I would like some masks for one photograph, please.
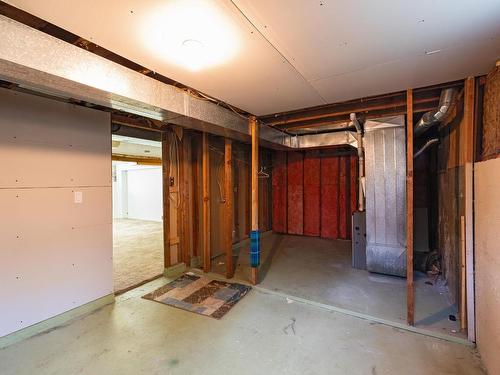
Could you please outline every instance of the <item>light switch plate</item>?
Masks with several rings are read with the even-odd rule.
[[[79,204],[83,202],[83,193],[80,191],[75,191],[74,194],[74,202]]]

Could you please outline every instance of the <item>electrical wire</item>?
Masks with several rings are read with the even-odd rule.
[[[176,133],[169,130],[168,135],[170,148],[169,146],[169,179],[174,179],[174,185],[177,185],[177,192],[169,192],[169,197],[172,202],[177,210],[180,206],[180,185],[179,187],[180,177],[179,154],[178,139]],[[178,196],[175,198],[175,194]],[[173,173],[175,169],[175,174]]]

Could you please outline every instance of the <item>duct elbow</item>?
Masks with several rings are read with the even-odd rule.
[[[442,90],[440,97],[439,105],[437,110],[433,111],[426,112],[421,118],[418,122],[414,130],[415,136],[419,136],[436,124],[444,120],[448,114],[449,110],[453,103],[455,99],[457,92],[457,88],[450,88]]]

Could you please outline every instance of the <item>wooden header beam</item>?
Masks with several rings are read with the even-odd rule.
[[[138,116],[131,117],[119,114],[113,113],[111,115],[111,122],[114,124],[122,125],[130,127],[148,130],[155,131],[159,132],[164,130],[168,125],[160,121]]]
[[[407,98],[407,123],[406,127],[407,131],[407,166],[406,189],[406,196],[407,200],[406,205],[406,231],[407,253],[407,324],[414,326],[414,294],[413,255],[413,234],[414,230],[413,221],[413,89],[408,89],[406,94]]]
[[[158,166],[162,165],[162,158],[150,157],[134,156],[130,155],[114,154],[112,154],[112,160],[116,161],[133,162],[134,162],[140,165],[154,165]]]

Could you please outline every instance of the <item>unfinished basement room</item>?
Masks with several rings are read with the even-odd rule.
[[[383,1],[281,0],[87,0],[0,0],[0,199],[0,375],[89,374],[234,374],[500,375],[500,0]]]

